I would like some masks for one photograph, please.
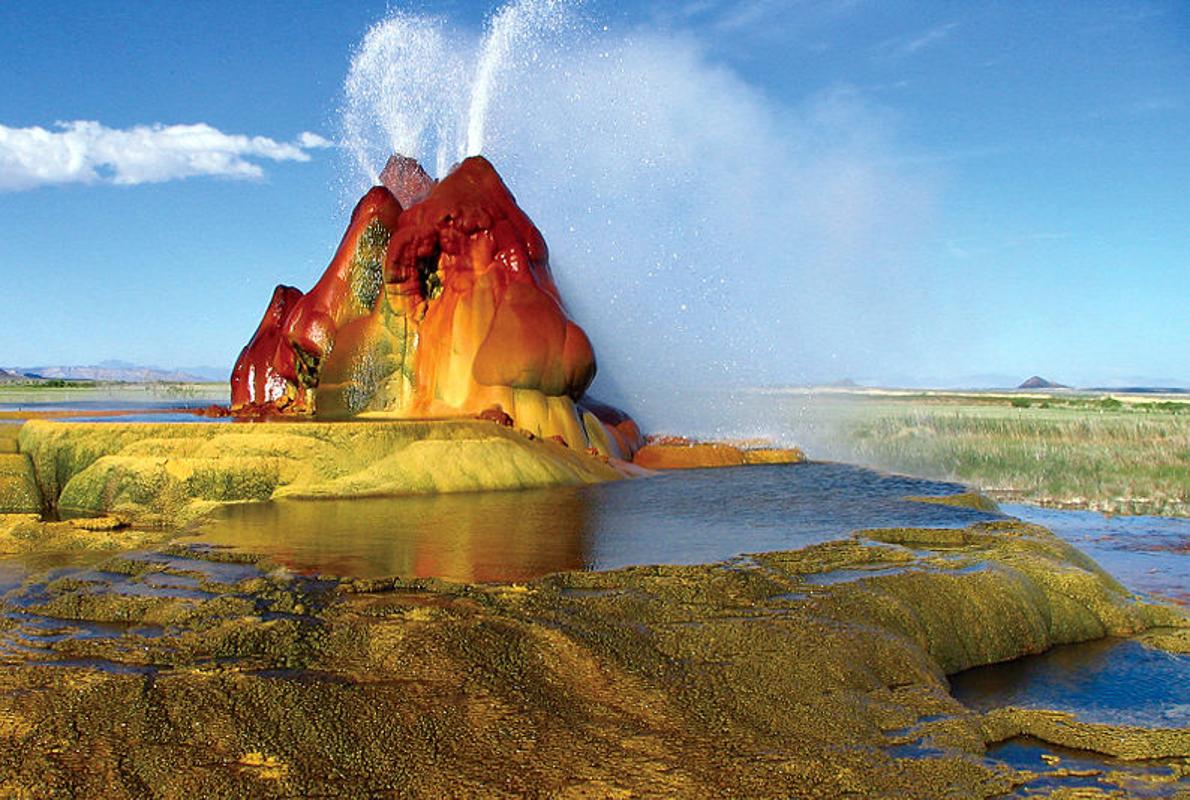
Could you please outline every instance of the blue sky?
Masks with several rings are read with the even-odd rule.
[[[658,358],[704,381],[778,383],[852,378],[883,383],[954,385],[1038,374],[1083,386],[1156,380],[1190,383],[1190,12],[1180,3],[1009,3],[699,2],[584,5],[576,36],[621,67],[572,78],[613,84],[606,97],[573,99],[590,117],[550,105],[539,128],[496,112],[489,127],[494,160],[550,242],[561,284],[580,322],[592,332],[605,370],[639,371]],[[85,364],[112,358],[163,366],[230,365],[257,323],[275,283],[312,286],[337,244],[362,173],[341,148],[345,79],[364,33],[392,11],[385,3],[138,4],[7,2],[0,9],[0,264],[5,296],[0,324],[0,365]],[[473,44],[494,4],[459,2],[395,6],[445,18],[446,30]],[[583,119],[592,138],[624,138],[617,150],[601,149],[574,132],[567,150],[548,151],[545,123],[564,133]],[[615,178],[566,161],[620,160],[639,150],[669,172],[624,166]],[[648,129],[613,125],[616,92],[651,112]],[[544,166],[572,177],[564,186],[550,181]],[[535,88],[532,71],[509,83]],[[592,205],[585,195],[615,194]]]

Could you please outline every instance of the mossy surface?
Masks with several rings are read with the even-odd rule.
[[[32,462],[25,453],[0,453],[0,513],[39,513],[43,506],[41,493],[34,475]]]
[[[1084,558],[1043,529],[1008,521],[935,534],[869,531],[851,540],[711,565],[635,567],[600,573],[565,572],[522,584],[460,584],[428,579],[314,581],[213,549],[164,548],[154,554],[115,557],[88,571],[33,580],[6,596],[0,642],[37,647],[36,658],[0,646],[0,794],[102,796],[703,797],[987,797],[1011,792],[1029,776],[984,758],[985,744],[1023,733],[1130,758],[1190,758],[1183,736],[1083,724],[1045,712],[972,712],[949,695],[946,672],[1037,651],[1062,641],[1140,631],[1159,615],[1169,631],[1187,627],[1182,612],[1139,605]],[[33,630],[69,631],[73,625],[91,633],[37,638]],[[61,660],[52,670],[30,660]]]
[[[955,494],[936,496],[911,496],[904,498],[910,501],[966,508],[994,513],[999,513],[1000,509],[996,501],[981,492],[973,491],[968,491]]]
[[[20,424],[4,423],[0,421],[0,454],[9,453],[15,453],[19,451],[18,439]]]
[[[172,533],[159,530],[133,529],[117,518],[111,517],[91,518],[66,521],[44,521],[39,514],[0,514],[0,555],[14,555],[36,553],[57,553],[87,551],[118,551],[159,543],[169,538]]]
[[[143,524],[179,525],[225,503],[257,501],[283,497],[335,497],[505,489],[579,484],[618,479],[621,475],[602,461],[552,442],[529,438],[487,421],[453,420],[422,422],[203,424],[190,425],[106,423],[70,424],[31,420],[20,431],[21,450],[30,455],[42,493],[59,509],[70,512],[116,513]]]

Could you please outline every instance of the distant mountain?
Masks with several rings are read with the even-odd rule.
[[[25,383],[31,381],[30,377],[19,372],[0,368],[0,383]]]
[[[1034,375],[1029,378],[1020,384],[1017,388],[1022,389],[1066,389],[1071,387],[1066,385],[1053,382],[1039,376]]]
[[[19,367],[4,370],[4,375],[15,376],[7,378],[0,377],[0,381],[8,382],[38,380],[59,380],[128,383],[144,383],[167,382],[175,383],[202,382],[226,379],[226,373],[222,371],[217,375],[209,368],[200,368],[193,370],[166,369],[150,366],[141,366],[124,362],[107,361],[98,365],[84,366],[53,366]]]

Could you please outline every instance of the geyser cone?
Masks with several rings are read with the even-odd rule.
[[[468,158],[436,184],[414,160],[394,155],[381,175],[385,185],[372,188],[357,207],[337,255],[313,291],[278,308],[276,297],[258,333],[237,363],[235,375],[266,374],[287,382],[266,392],[238,390],[233,378],[233,408],[242,413],[276,412],[309,413],[326,418],[360,415],[415,418],[479,414],[497,407],[519,427],[541,436],[560,436],[573,447],[594,447],[607,455],[628,458],[640,443],[640,432],[625,414],[594,403],[585,411],[581,401],[596,372],[595,356],[587,335],[568,315],[550,271],[546,243],[486,158]],[[294,400],[279,403],[273,395]]]
[[[436,183],[415,159],[398,154],[390,156],[379,176],[380,183],[391,192],[403,208],[407,208],[426,198]]]

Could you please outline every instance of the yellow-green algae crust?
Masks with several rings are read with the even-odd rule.
[[[58,657],[150,669],[148,673],[14,664],[0,670],[0,795],[148,796],[623,797],[983,797],[1003,795],[1037,777],[982,759],[986,744],[1023,732],[1133,759],[1164,757],[1184,772],[1190,748],[1183,735],[1080,724],[1050,712],[972,711],[950,697],[945,672],[1103,633],[1128,634],[1156,621],[1185,628],[1182,612],[1137,603],[1046,530],[1008,521],[941,535],[936,550],[925,533],[870,531],[852,540],[712,565],[636,567],[601,573],[565,572],[520,585],[390,579],[313,584],[261,563],[262,573],[230,585],[203,578],[204,600],[112,594],[70,578],[51,579],[25,612],[132,625],[171,625],[163,637],[64,638],[50,645]],[[145,581],[163,564],[114,558],[98,569]],[[227,554],[179,550],[174,555],[228,559]],[[1100,779],[1104,790],[1120,791],[1109,773]]]
[[[21,453],[0,453],[0,514],[9,513],[39,513],[42,509],[42,498],[32,470],[32,464],[27,454]]]
[[[78,553],[84,551],[119,551],[148,546],[168,539],[174,534],[167,530],[131,528],[120,520],[108,517],[79,519],[67,521],[44,521],[39,514],[0,514],[0,555],[11,555],[41,553]]]
[[[472,420],[335,423],[178,424],[106,423],[74,424],[37,420],[26,423],[20,431],[20,449],[31,457],[41,490],[62,512],[115,513],[140,523],[179,524],[226,503],[289,497],[337,497],[523,488],[590,483],[618,479],[620,474],[600,461],[551,441],[533,439],[492,423]]]
[[[996,501],[979,491],[967,491],[955,494],[935,496],[907,496],[903,499],[907,501],[966,508],[993,513],[999,513],[1000,509]]]
[[[20,452],[18,440],[20,425],[0,423],[0,514],[17,514],[40,513],[43,509],[42,497],[32,470],[32,464],[28,457]]]

